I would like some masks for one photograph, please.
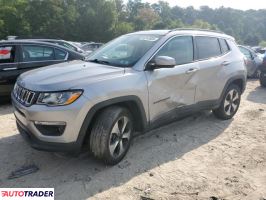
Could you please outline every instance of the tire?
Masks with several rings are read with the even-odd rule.
[[[108,165],[114,165],[120,162],[124,157],[129,149],[132,136],[133,132],[133,119],[130,112],[126,109],[122,107],[114,106],[104,109],[96,119],[95,124],[93,125],[90,137],[90,149],[92,153],[95,157],[103,162]]]
[[[227,120],[233,118],[233,117],[236,113],[239,107],[241,100],[241,93],[240,89],[237,85],[233,84],[227,88],[221,103],[219,107],[218,108],[213,110],[213,114],[218,118],[223,120]]]
[[[266,72],[262,72],[260,76],[260,84],[262,87],[266,87]]]

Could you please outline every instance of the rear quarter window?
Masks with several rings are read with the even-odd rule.
[[[221,55],[221,50],[220,45],[218,39],[218,38],[213,37],[197,36],[196,39],[196,43],[198,55],[198,59],[201,60],[210,58],[215,57]]]
[[[226,40],[224,39],[219,39],[220,44],[223,55],[224,54],[230,51],[229,45],[228,44]]]
[[[243,47],[240,46],[239,48],[242,54],[246,56],[245,57],[251,60],[252,59],[251,52],[247,49]]]

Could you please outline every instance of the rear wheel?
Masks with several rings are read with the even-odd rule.
[[[240,90],[238,86],[233,84],[234,85],[230,85],[226,91],[222,101],[218,109],[213,110],[214,115],[218,118],[220,119],[227,120],[232,118],[236,113],[239,107],[241,99],[241,94]]]
[[[266,87],[266,72],[262,72],[260,75],[260,83],[262,87]]]
[[[127,152],[130,146],[131,138],[133,131],[133,122],[132,117],[130,113],[127,109],[117,106],[113,106],[106,109],[97,117],[95,124],[92,129],[90,137],[90,147],[91,151],[95,157],[101,160],[106,164],[115,165],[123,159]]]

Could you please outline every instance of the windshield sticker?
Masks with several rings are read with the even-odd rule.
[[[158,40],[160,38],[153,36],[142,36],[140,39],[140,40],[145,41],[149,41],[153,42]]]

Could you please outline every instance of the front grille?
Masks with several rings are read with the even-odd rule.
[[[14,96],[18,102],[19,101],[22,104],[26,106],[29,106],[33,104],[36,97],[36,93],[27,89],[24,88],[16,84],[13,91]]]

